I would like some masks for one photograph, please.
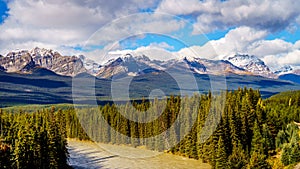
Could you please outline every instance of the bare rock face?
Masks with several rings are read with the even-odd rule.
[[[30,73],[32,69],[36,67],[40,67],[45,68],[54,72],[60,75],[69,76],[74,76],[87,70],[84,67],[83,62],[78,58],[74,56],[63,56],[57,52],[51,50],[36,48],[32,49],[34,50],[29,51],[25,50],[14,52],[10,52],[4,57],[0,57],[0,65],[2,66],[2,70],[7,72],[11,72]]]
[[[58,53],[59,52],[54,52],[53,50],[49,50],[45,49],[35,48],[30,52],[35,64],[39,66],[50,70],[58,74],[68,76],[74,76],[87,70],[84,67],[83,63],[80,59],[75,56],[63,56]]]
[[[30,68],[29,67],[33,64],[33,60],[29,53],[26,51],[20,51],[16,52],[12,52],[8,53],[6,57],[0,57],[0,65],[3,67],[5,71],[10,72],[14,72],[27,71],[25,70]]]

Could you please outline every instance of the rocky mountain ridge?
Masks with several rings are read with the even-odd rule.
[[[211,60],[199,58],[186,57],[164,61],[152,60],[148,57],[144,55],[142,56],[133,56],[130,54],[126,54],[125,56],[119,57],[111,60],[101,67],[97,77],[105,78],[129,76],[136,76],[142,74],[146,72],[151,73],[156,73],[160,71],[173,71],[184,72],[188,71],[192,73],[199,74],[207,74],[222,75],[230,73],[242,75],[257,75],[270,78],[274,78],[275,74],[271,72],[269,68],[265,65],[263,61],[253,56],[246,60],[241,57],[246,57],[247,59],[248,55],[237,55],[233,57],[228,60]],[[242,64],[238,64],[238,59],[243,60]],[[229,61],[233,59],[233,63]]]
[[[182,72],[189,71],[196,74],[212,74],[216,75],[232,73],[232,74],[261,76],[269,78],[278,78],[280,75],[290,73],[298,74],[300,70],[295,70],[290,66],[285,66],[278,70],[273,72],[270,69],[263,61],[255,56],[244,54],[245,55],[238,54],[230,56],[223,60],[211,60],[199,58],[188,57],[166,60],[164,61],[151,59],[145,55],[135,56],[129,53],[116,58],[111,59],[105,64],[101,65],[82,55],[76,56],[63,56],[59,53],[50,49],[45,49],[37,47],[31,50],[21,50],[10,52],[5,56],[0,55],[0,71],[24,73],[31,73],[34,68],[39,67],[50,70],[60,75],[69,76],[75,76],[84,72],[100,78],[106,78],[132,76],[138,76],[144,74],[150,73],[154,74],[163,71],[177,71]]]
[[[40,67],[45,68],[54,72],[60,75],[69,76],[74,76],[78,74],[87,71],[83,63],[78,57],[74,56],[63,56],[59,53],[55,51],[51,50],[38,48],[36,47],[30,51],[26,50],[17,51],[13,52],[10,52],[5,56],[0,57],[0,63],[2,71],[9,72],[29,73],[36,67]]]
[[[258,75],[266,77],[274,78],[275,76],[275,75],[270,69],[262,60],[255,56],[251,55],[243,54],[245,55],[237,54],[235,55],[227,58],[228,61],[234,65],[238,67],[248,71],[254,74],[254,75]]]

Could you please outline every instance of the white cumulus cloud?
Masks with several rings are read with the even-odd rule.
[[[300,5],[300,1],[290,0],[278,0],[274,1],[270,0],[229,0],[225,1],[215,0],[200,1],[196,0],[163,0],[157,9],[157,11],[161,11],[176,15],[190,15],[196,19],[194,33],[211,32],[215,30],[222,29],[228,29],[228,27],[238,27],[242,26],[253,27],[253,28],[267,30],[272,32],[284,29],[294,25],[292,24],[299,20],[300,12],[298,8]]]
[[[89,37],[96,31],[111,22],[128,15],[139,12],[139,10],[144,9],[153,8],[157,5],[157,1],[135,0],[123,1],[113,0],[109,1],[99,0],[80,1],[82,0],[66,1],[50,0],[46,1],[42,0],[25,0],[21,1],[8,1],[8,16],[0,26],[0,52],[4,54],[9,51],[18,48],[27,48],[31,45],[39,44],[40,47],[54,47],[54,49],[59,49],[63,47],[69,47],[71,51],[76,46],[82,46]],[[110,34],[103,34],[101,40],[104,40],[118,34],[126,34],[129,29],[135,24],[136,32],[140,29],[144,31],[150,31],[153,27],[163,33],[181,28],[181,24],[169,18],[164,18],[156,17],[154,21],[152,16],[151,19],[145,22],[141,17],[138,17],[133,20],[127,20],[127,23],[123,22],[120,28],[114,28],[110,30]],[[109,41],[105,41],[105,45],[113,42]],[[164,26],[160,25],[167,24]],[[33,48],[34,46],[29,47]]]

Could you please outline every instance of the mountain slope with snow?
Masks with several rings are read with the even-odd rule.
[[[226,59],[234,65],[238,67],[246,70],[254,74],[254,75],[258,75],[266,77],[275,77],[275,76],[271,71],[270,69],[262,60],[255,56],[251,55],[246,55],[236,54],[236,55],[229,57]]]
[[[293,69],[291,66],[287,65],[284,66],[274,71],[275,74],[280,75],[291,73],[292,73]]]
[[[185,72],[189,72],[197,74],[211,74],[218,75],[230,73],[246,75],[250,74],[249,72],[232,64],[228,61],[222,60],[210,60],[197,58],[187,57],[177,59],[173,59],[165,61],[151,60],[146,55],[140,56],[134,56],[130,54],[126,54],[116,59],[111,60],[102,67],[96,77],[106,78],[117,77],[132,76],[136,76],[147,73],[157,73],[161,71],[175,71],[184,73]]]
[[[141,56],[135,57],[130,54],[126,54],[125,56],[119,57],[117,59],[113,59],[100,68],[100,71],[98,72],[97,77],[106,78],[117,77],[132,76],[136,76],[142,74],[159,71],[160,70],[164,70],[165,68],[161,66],[163,62],[159,61],[153,61],[149,59],[149,58],[145,56]]]
[[[55,51],[51,50],[38,48],[35,48],[30,51],[26,50],[17,51],[8,53],[6,56],[0,57],[0,64],[3,70],[7,72],[12,72],[29,73],[36,67],[45,68],[54,72],[60,75],[69,76],[74,76],[78,74],[86,71],[82,61],[78,57],[74,56],[63,56],[59,53]]]
[[[4,56],[0,55],[0,71],[8,72],[31,73],[33,68],[40,67],[50,70],[60,75],[69,76],[75,76],[82,73],[87,73],[94,76],[102,78],[119,78],[127,76],[137,76],[151,73],[156,74],[162,71],[177,71],[184,72],[188,71],[197,74],[209,74],[216,75],[227,74],[250,75],[261,76],[269,78],[277,78],[281,75],[286,74],[300,74],[299,70],[295,70],[290,66],[287,65],[272,72],[269,67],[260,59],[256,56],[244,54],[237,54],[232,56],[228,56],[225,60],[210,60],[199,57],[191,56],[180,56],[163,60],[158,60],[151,56],[151,52],[146,55],[142,53],[119,52],[115,54],[113,53],[106,58],[106,63],[100,64],[82,55],[76,56],[63,56],[59,53],[50,49],[43,49],[37,47],[31,50],[20,50],[11,52]]]
[[[83,63],[85,68],[88,71],[86,72],[92,75],[96,75],[100,70],[101,67],[103,67],[99,64],[90,59],[86,58],[84,55],[80,55],[79,57]]]

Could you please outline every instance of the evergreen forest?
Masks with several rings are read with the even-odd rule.
[[[156,99],[152,100],[142,99],[138,101],[134,100],[125,104],[109,104],[95,107],[83,105],[71,107],[54,106],[33,111],[18,109],[10,110],[4,109],[0,111],[0,168],[69,168],[67,163],[68,155],[67,138],[75,138],[81,140],[89,140],[111,144],[126,145],[139,148],[144,147],[151,150],[161,151],[200,160],[208,163],[215,169],[246,169],[291,168],[300,162],[300,140],[297,122],[300,122],[300,91],[284,92],[266,99],[262,99],[260,92],[256,90],[244,88],[216,94],[209,93],[183,97],[177,96],[170,96],[166,99]]]

